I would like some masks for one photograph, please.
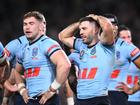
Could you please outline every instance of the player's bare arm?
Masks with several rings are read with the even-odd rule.
[[[61,50],[57,50],[59,51],[54,52],[51,56],[50,58],[52,62],[56,65],[56,78],[51,85],[49,90],[43,94],[43,95],[39,102],[41,104],[43,104],[55,94],[59,88],[66,80],[69,73],[70,67],[71,66],[70,62],[67,57],[65,53]],[[60,60],[61,58],[61,62]]]
[[[15,76],[16,82],[18,89],[19,92],[23,98],[25,103],[28,103],[29,99],[28,92],[25,86],[24,81],[21,75],[21,70],[22,72],[23,68],[21,64],[17,63],[16,65],[15,72]]]
[[[59,40],[63,42],[63,43],[71,48],[73,48],[74,38],[75,40],[74,34],[76,30],[77,30],[79,26],[79,22],[75,22],[77,23],[74,23],[70,25],[63,30],[59,33]]]
[[[91,17],[99,23],[101,28],[102,28],[102,32],[99,36],[100,41],[105,44],[109,44],[109,45],[114,43],[114,36],[112,23],[106,18],[105,17],[92,14],[88,16]]]

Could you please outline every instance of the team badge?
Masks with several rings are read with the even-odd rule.
[[[85,51],[83,49],[80,53],[80,59],[82,59],[85,53]]]
[[[32,52],[32,56],[35,57],[38,53],[38,48],[36,47],[34,48],[33,48]]]
[[[96,47],[93,47],[90,53],[92,55],[94,55],[96,52]]]

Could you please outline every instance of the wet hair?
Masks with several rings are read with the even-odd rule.
[[[44,22],[45,25],[46,23],[46,21],[44,15],[38,11],[31,11],[27,13],[23,16],[23,20],[27,19],[25,18],[33,17],[37,19],[38,21],[43,22]]]
[[[116,25],[119,26],[119,24],[118,20],[116,16],[112,14],[103,14],[104,17],[108,18],[111,22],[111,23]]]
[[[80,23],[84,21],[94,22],[97,27],[100,28],[100,24],[95,20],[91,17],[84,17],[79,20]]]

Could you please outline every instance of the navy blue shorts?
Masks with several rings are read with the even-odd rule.
[[[128,95],[126,93],[117,91],[109,91],[109,96],[111,103],[111,105],[128,105]]]
[[[14,105],[26,105],[26,104],[23,99],[21,95],[20,94],[16,92],[14,96]]]
[[[51,98],[44,104],[42,105],[59,105],[59,98],[57,94],[56,94]],[[42,96],[38,96],[40,97],[34,97],[34,99],[29,99],[29,103],[28,101],[27,105],[41,105],[39,102]]]
[[[128,105],[140,105],[140,102],[130,101],[128,101]]]
[[[110,101],[108,96],[100,96],[102,97],[97,97],[86,99],[76,99],[75,105],[110,105]]]

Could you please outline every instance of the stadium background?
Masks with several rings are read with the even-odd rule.
[[[44,14],[46,18],[47,24],[47,35],[57,40],[57,36],[60,31],[65,27],[73,22],[77,21],[78,19],[91,13],[98,14],[111,13],[115,14],[118,18],[120,24],[124,24],[126,25],[132,30],[133,38],[134,43],[139,47],[140,47],[140,40],[139,42],[140,36],[140,12],[139,14],[140,9],[140,5],[139,0],[1,0],[0,3],[0,39],[4,45],[10,41],[11,40],[23,34],[22,27],[22,17],[25,12],[32,10],[38,10]]]

